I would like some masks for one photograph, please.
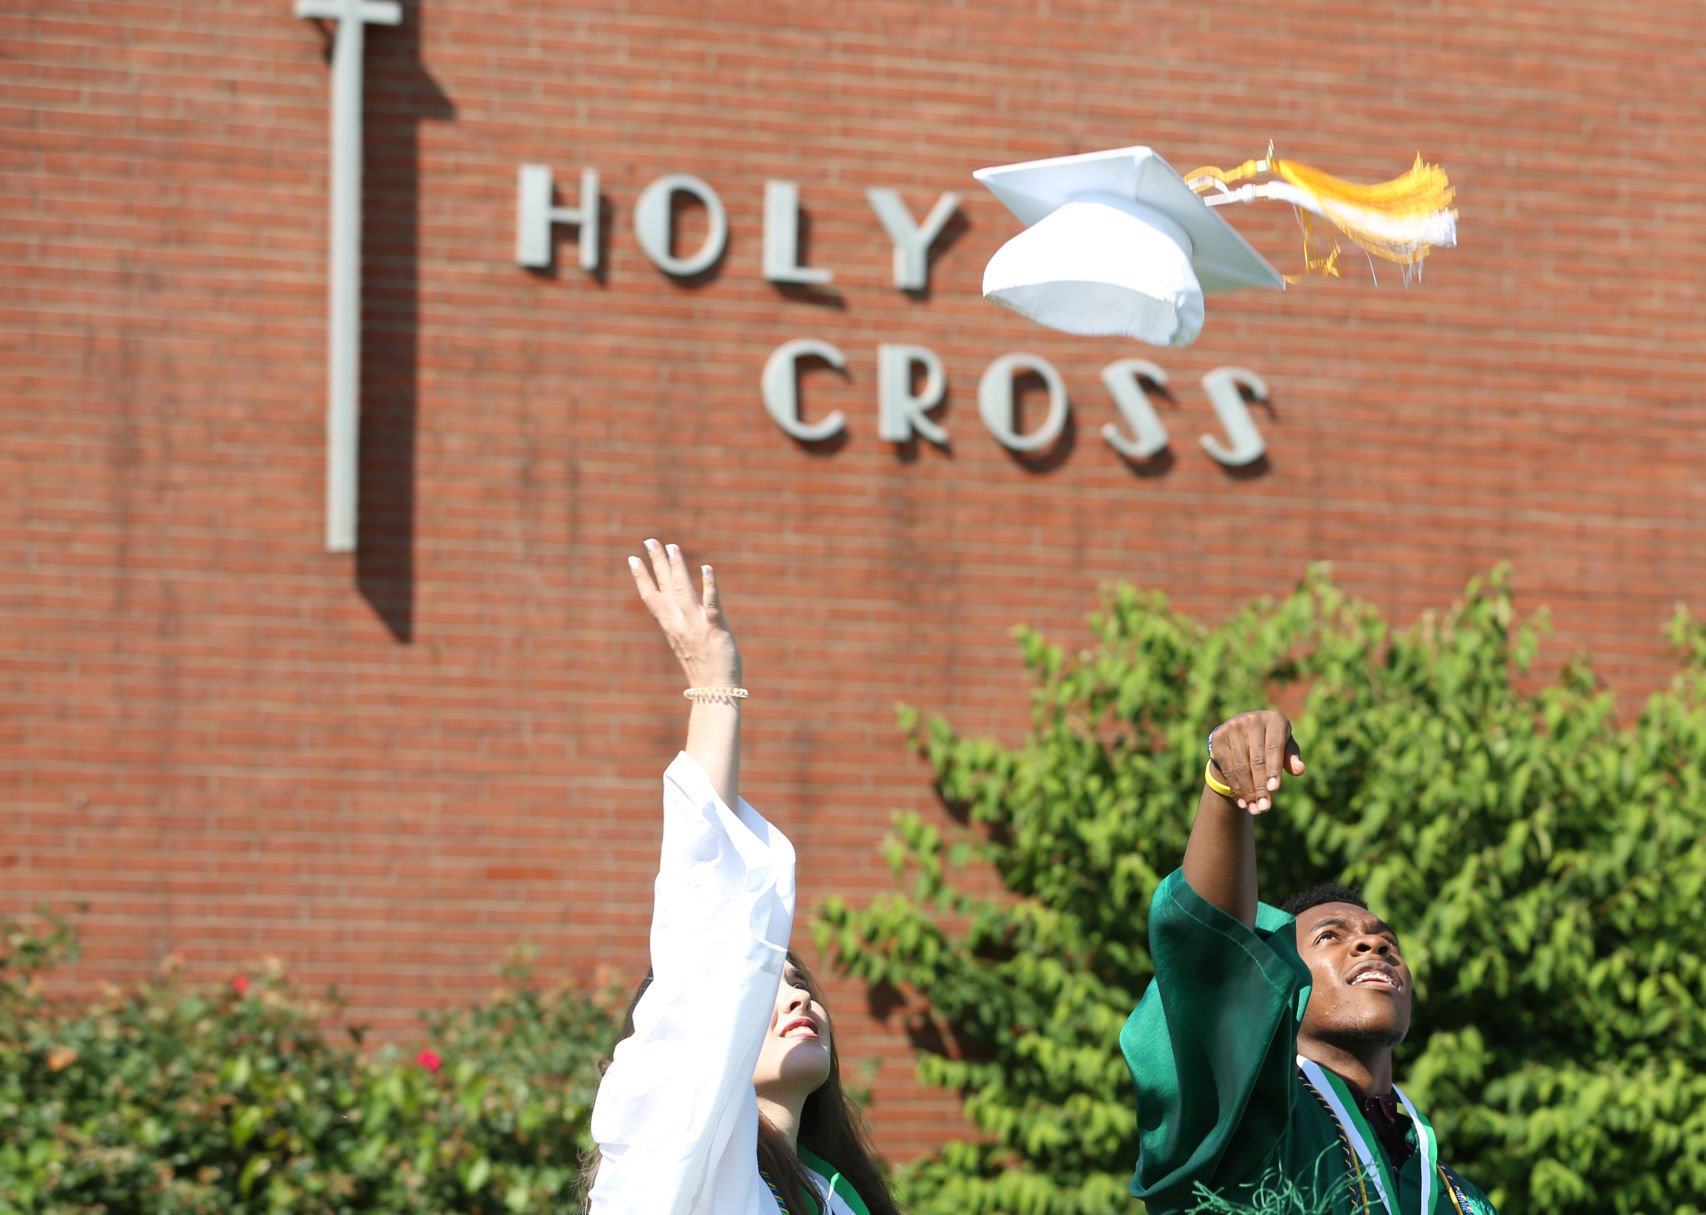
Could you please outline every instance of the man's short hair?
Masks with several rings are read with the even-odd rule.
[[[1317,906],[1332,903],[1346,903],[1368,910],[1360,887],[1349,887],[1339,884],[1331,883],[1319,885],[1291,896],[1280,906],[1282,911],[1295,917]]]

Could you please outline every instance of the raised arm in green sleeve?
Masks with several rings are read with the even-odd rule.
[[[1256,1181],[1285,1130],[1296,1086],[1294,1081],[1297,1023],[1308,992],[1309,972],[1296,953],[1292,917],[1265,905],[1258,906],[1254,929],[1202,898],[1177,870],[1161,883],[1152,902],[1149,927],[1155,978],[1121,1033],[1121,1048],[1135,1083],[1140,1152],[1131,1190],[1157,1215],[1189,1207],[1196,1182],[1214,1188]]]

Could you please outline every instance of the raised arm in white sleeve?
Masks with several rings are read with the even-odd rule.
[[[748,1215],[777,1209],[756,1168],[757,1107],[752,1077],[783,969],[794,907],[794,851],[788,839],[743,801],[733,811],[718,798],[700,766],[684,753],[664,773],[664,840],[650,938],[653,980],[635,1010],[635,1033],[618,1045],[597,1097],[591,1127],[603,1158],[590,1200],[594,1215]]]
[[[756,1166],[758,1110],[752,1075],[777,998],[794,908],[794,851],[789,841],[738,797],[741,697],[730,693],[742,680],[740,654],[722,607],[713,569],[702,566],[703,594],[696,587],[679,547],[646,540],[646,560],[629,558],[637,592],[674,651],[690,689],[698,689],[689,717],[686,749],[665,772],[663,841],[650,936],[651,983],[634,1012],[635,1033],[618,1045],[595,1102],[591,1130],[602,1154],[590,1206],[597,1215],[776,1215],[777,1207]]]

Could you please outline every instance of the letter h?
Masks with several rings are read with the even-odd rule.
[[[558,223],[578,225],[579,231],[579,264],[584,271],[595,271],[599,263],[600,226],[599,178],[596,169],[582,169],[579,205],[573,207],[552,205],[555,187],[550,166],[525,164],[519,168],[516,258],[519,265],[531,268],[549,268],[553,259],[552,225]]]

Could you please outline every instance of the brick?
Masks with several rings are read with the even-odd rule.
[[[310,23],[180,2],[84,2],[0,19],[0,422],[0,609],[10,630],[0,764],[14,818],[0,840],[6,911],[86,899],[89,954],[67,983],[144,975],[173,947],[214,981],[271,952],[313,985],[335,982],[381,1040],[417,1033],[416,1008],[479,996],[507,945],[532,937],[562,974],[640,973],[657,839],[657,774],[680,744],[679,677],[630,590],[622,559],[648,534],[675,538],[722,569],[753,687],[745,786],[801,843],[803,894],[864,900],[891,888],[879,847],[894,808],[937,814],[924,767],[893,727],[898,700],[1011,741],[1027,726],[1027,684],[1007,629],[1026,620],[1073,646],[1102,583],[1136,578],[1211,619],[1291,584],[1314,559],[1402,623],[1456,598],[1466,577],[1513,559],[1521,607],[1551,606],[1543,667],[1587,647],[1628,706],[1671,676],[1662,627],[1676,601],[1706,604],[1706,437],[1689,419],[1699,386],[1705,173],[1695,147],[1706,9],[1641,0],[1610,6],[1445,0],[1399,31],[1379,5],[1223,0],[1212,22],[1188,6],[1084,0],[954,6],[694,3],[406,9],[407,27],[368,34],[364,510],[389,547],[354,558],[322,552],[328,73]],[[980,164],[1150,141],[1181,168],[1257,155],[1271,136],[1284,153],[1363,180],[1400,172],[1419,148],[1459,184],[1462,240],[1409,289],[1358,272],[1278,294],[1218,297],[1196,347],[1159,352],[1044,333],[978,299],[980,268],[1015,225],[968,176]],[[907,1159],[957,1128],[957,1103],[914,1082],[904,1028],[923,1003],[872,1020],[856,985],[828,976],[848,1057],[878,1059],[871,1112],[883,1150]],[[611,214],[603,281],[580,273],[565,231],[549,276],[512,265],[515,167],[523,161],[599,168]],[[986,435],[976,414],[977,379],[994,356],[1023,348],[1048,356],[1068,382],[1074,449],[1046,472],[1021,467]],[[648,181],[687,170],[710,181],[730,211],[731,245],[718,272],[690,285],[657,273],[633,239],[633,204]],[[928,344],[946,363],[952,451],[899,452],[876,438],[876,345]],[[756,383],[770,350],[799,335],[836,341],[849,369],[804,380],[807,413],[846,412],[848,441],[829,454],[796,447],[764,415]],[[1128,354],[1153,356],[1170,374],[1173,467],[1134,472],[1097,435],[1116,416],[1098,372]],[[1255,368],[1273,389],[1267,474],[1230,479],[1194,443],[1216,425],[1196,380],[1228,362]],[[893,185],[918,215],[945,189],[961,193],[964,230],[934,255],[928,300],[888,287],[890,250],[863,190]],[[813,264],[834,268],[836,306],[781,294],[758,277],[765,178],[800,182]],[[1282,271],[1298,268],[1293,217],[1278,207],[1235,220]],[[695,244],[704,218],[684,211],[678,237]]]

